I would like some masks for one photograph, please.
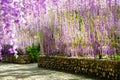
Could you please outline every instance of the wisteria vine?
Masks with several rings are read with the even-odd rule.
[[[37,42],[40,42],[41,49],[41,53],[43,53],[47,55],[52,55],[53,53],[57,53],[57,55],[62,54],[64,54],[70,56],[76,56],[81,55],[95,57],[99,54],[103,54],[102,55],[106,54],[110,55],[115,53],[116,54],[120,53],[120,39],[119,41],[120,35],[120,0],[0,0],[0,50],[2,49],[2,45],[5,44],[9,44],[14,46],[10,50],[11,53],[17,53],[15,49],[18,47],[16,46],[23,48],[23,50],[26,45],[30,45],[37,40]]]

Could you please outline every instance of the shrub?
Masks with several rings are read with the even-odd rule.
[[[28,54],[30,58],[31,62],[36,62],[38,57],[40,54],[40,44],[34,45],[34,44],[33,42],[32,46],[27,46],[25,47],[26,51]]]
[[[9,50],[11,48],[12,48],[14,47],[8,44],[4,44],[3,46],[2,44],[2,50],[1,51],[2,55],[7,55],[11,54]]]
[[[115,54],[110,56],[112,57],[110,58],[115,59],[120,59],[120,54]]]

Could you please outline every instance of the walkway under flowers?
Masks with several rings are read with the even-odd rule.
[[[77,75],[68,73],[60,72],[51,70],[47,70],[42,68],[38,68],[37,64],[36,63],[30,64],[18,64],[4,63],[0,63],[0,80],[9,80],[7,79],[12,80],[98,80],[96,79],[95,79],[81,75]]]

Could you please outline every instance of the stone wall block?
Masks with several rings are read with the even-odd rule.
[[[38,59],[38,67],[45,67],[45,66],[50,69],[55,69],[63,71],[78,73],[84,73],[88,75],[92,75],[103,79],[105,80],[108,79],[112,80],[116,80],[120,79],[120,60],[108,60],[90,59],[78,58],[62,57],[50,57],[46,58],[45,56],[40,56]]]

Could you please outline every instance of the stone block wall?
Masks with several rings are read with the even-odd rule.
[[[98,77],[102,79],[119,80],[120,78],[120,60],[110,60],[94,59],[90,59],[80,58],[82,59],[78,58],[62,57],[50,57],[40,56],[38,59],[38,67],[41,67],[49,69],[53,69],[57,70],[70,72],[74,73],[83,74],[90,75]]]
[[[28,55],[19,55],[19,57],[17,58],[13,55],[3,55],[2,63],[3,62],[7,62],[14,63],[18,63],[23,64],[30,63],[30,60]]]

